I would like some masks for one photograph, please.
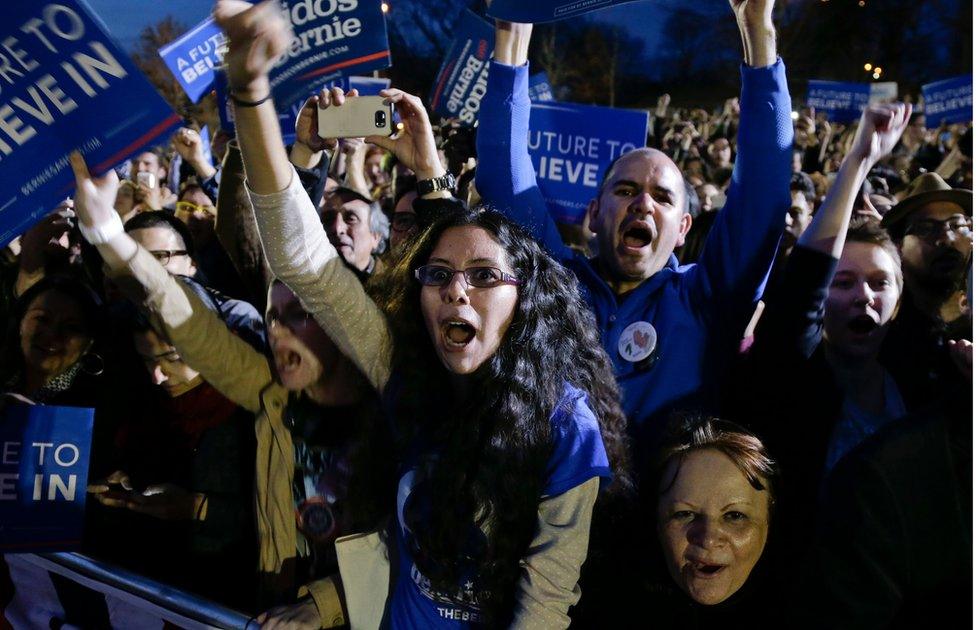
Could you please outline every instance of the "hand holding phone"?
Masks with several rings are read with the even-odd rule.
[[[328,107],[323,108],[321,95],[319,100],[317,133],[320,138],[351,138],[377,135],[388,136],[393,134],[393,106],[388,100],[380,96],[370,96],[360,97],[353,94],[343,95],[337,89],[339,97],[333,92],[331,102]]]
[[[419,181],[444,176],[446,171],[439,157],[431,123],[422,101],[417,97],[398,89],[385,89],[380,92],[380,96],[384,98],[395,107],[400,117],[402,128],[395,138],[388,135],[372,134],[365,137],[366,141],[392,152],[407,167],[414,171]]]

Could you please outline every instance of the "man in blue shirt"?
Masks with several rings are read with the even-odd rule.
[[[684,408],[715,409],[726,372],[763,288],[790,206],[789,189],[793,132],[784,65],[775,53],[775,33],[771,17],[774,0],[730,0],[742,36],[744,49],[738,152],[726,204],[716,220],[698,263],[680,267],[672,250],[682,244],[692,222],[682,173],[665,153],[644,147],[622,155],[607,170],[597,196],[586,209],[599,244],[599,255],[590,260],[564,246],[537,185],[527,146],[529,114],[527,51],[531,25],[499,22],[496,31],[496,47],[479,119],[477,187],[486,204],[502,211],[532,231],[548,250],[576,273],[586,300],[594,311],[605,348],[613,362],[640,459],[655,445],[670,412]]]

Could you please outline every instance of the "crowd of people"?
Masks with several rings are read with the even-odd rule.
[[[733,627],[906,628],[970,618],[972,603],[972,125],[929,126],[913,99],[868,105],[858,122],[841,126],[808,108],[793,109],[772,20],[773,0],[729,0],[742,38],[741,94],[714,112],[674,108],[663,94],[652,113],[647,146],[620,155],[606,170],[581,226],[558,225],[549,212],[528,153],[530,25],[497,21],[494,53],[475,131],[430,118],[420,98],[392,87],[382,92],[403,122],[395,137],[322,138],[316,110],[343,107],[357,93],[323,89],[300,110],[292,146],[283,142],[267,74],[291,38],[274,2],[219,1],[213,15],[230,40],[225,58],[236,135],[215,134],[211,164],[198,127],[180,128],[166,149],[146,150],[119,168],[95,177],[77,151],[71,157],[76,193],[3,251],[0,281],[2,391],[35,403],[95,408],[85,551],[247,613],[263,628],[616,627],[701,627],[713,620]],[[78,585],[55,582],[68,625],[104,628],[108,615]],[[10,610],[32,601],[13,569],[0,584],[0,603]]]

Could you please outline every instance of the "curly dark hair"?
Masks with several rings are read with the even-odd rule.
[[[550,418],[564,397],[567,382],[584,392],[596,417],[615,478],[605,496],[631,492],[625,417],[619,405],[619,393],[609,360],[600,343],[595,318],[582,301],[575,276],[549,257],[530,235],[502,215],[492,211],[462,209],[435,222],[416,241],[400,262],[373,286],[384,289],[374,297],[388,315],[395,341],[393,362],[397,391],[395,414],[399,422],[400,448],[420,448],[431,456],[427,462],[428,479],[414,490],[424,514],[411,543],[418,567],[440,592],[454,593],[463,573],[476,570],[483,593],[490,593],[490,601],[478,601],[490,625],[503,624],[512,610],[520,562],[535,531],[538,505],[543,492],[547,460],[552,452]],[[452,386],[451,375],[439,361],[425,326],[420,304],[421,285],[413,279],[414,271],[426,262],[446,230],[467,226],[482,228],[505,250],[509,263],[520,281],[515,312],[498,350],[474,372],[463,395]],[[478,524],[488,537],[473,542],[467,524]]]

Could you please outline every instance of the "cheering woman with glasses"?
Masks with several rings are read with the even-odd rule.
[[[567,627],[567,609],[579,599],[578,576],[586,555],[591,517],[601,483],[616,473],[612,488],[626,486],[624,420],[609,362],[598,341],[593,320],[580,301],[575,280],[519,228],[493,212],[462,211],[443,218],[425,231],[391,271],[374,303],[330,244],[285,152],[269,91],[268,70],[291,40],[274,3],[219,2],[214,15],[231,40],[227,57],[239,140],[258,226],[270,267],[296,294],[316,320],[381,394],[398,450],[398,484],[390,527],[381,533],[336,541],[346,608],[351,627],[377,627],[383,618],[394,628],[501,626]],[[446,174],[437,159],[429,121],[418,98],[390,89],[382,94],[395,104],[405,126],[399,138],[370,137],[366,139],[392,151],[416,173],[424,196],[438,195]],[[335,89],[313,98],[318,107],[341,106],[348,96]]]

